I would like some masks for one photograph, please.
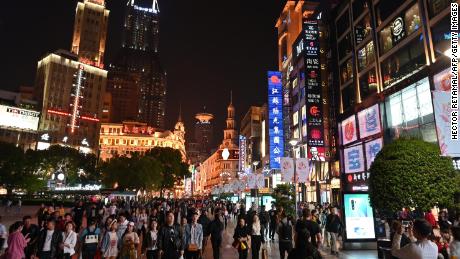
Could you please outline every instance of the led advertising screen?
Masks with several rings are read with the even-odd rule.
[[[378,153],[382,149],[383,145],[383,139],[381,138],[379,138],[366,143],[365,144],[366,159],[367,169],[369,169],[375,158]]]
[[[357,140],[357,130],[355,117],[354,115],[341,122],[342,140],[342,144],[345,145],[349,143],[353,142]]]
[[[39,121],[40,112],[24,109],[19,108],[10,106],[0,105],[0,126],[9,127],[27,130],[37,130]]]
[[[349,147],[345,149],[344,150],[344,170],[346,174],[351,173],[355,173],[364,171],[364,159],[362,146],[360,143],[360,145]]]
[[[283,104],[282,87],[281,72],[277,71],[268,71],[268,102],[269,132],[270,161],[270,169],[280,169],[280,158],[284,155],[283,126],[283,111],[282,102]]]
[[[344,212],[346,231],[346,235],[348,240],[359,239],[375,239],[374,217],[372,208],[369,202],[369,195],[362,193],[351,193],[349,194],[345,194],[343,199],[344,203]]]
[[[360,138],[363,138],[380,133],[381,133],[381,129],[380,116],[378,103],[364,110],[359,112],[358,115],[359,126]]]

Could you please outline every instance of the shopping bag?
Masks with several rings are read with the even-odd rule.
[[[268,253],[266,248],[263,248],[262,251],[262,259],[268,259]]]

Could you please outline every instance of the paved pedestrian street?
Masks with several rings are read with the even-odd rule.
[[[238,254],[236,249],[232,247],[234,228],[234,222],[230,221],[223,235],[223,242],[221,250],[221,259],[229,259],[238,258]],[[338,258],[349,259],[377,259],[377,250],[363,251],[341,251],[338,257],[337,256],[333,256],[326,252],[326,250],[321,250],[324,259],[334,259]],[[273,259],[280,259],[277,237],[275,235],[275,241],[269,241],[262,247],[266,247],[268,254],[268,258]],[[204,259],[213,259],[212,252],[212,248],[210,242],[208,242],[208,245],[205,250],[204,255]],[[250,253],[249,254],[248,258],[252,259]]]

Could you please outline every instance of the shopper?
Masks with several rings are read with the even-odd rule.
[[[167,259],[178,258],[184,255],[183,237],[181,234],[180,227],[174,224],[174,213],[169,211],[166,215],[166,223],[160,230],[158,240],[158,244],[160,256]]]
[[[247,227],[245,223],[245,219],[241,217],[238,221],[238,224],[235,228],[234,234],[233,237],[234,240],[233,245],[238,251],[239,257],[239,259],[247,259],[248,255],[248,251],[249,247],[248,242],[250,238],[249,232]]]
[[[269,217],[270,221],[269,228],[269,238],[272,240],[274,240],[274,236],[277,230],[277,225],[276,227],[277,219],[277,212],[273,203],[272,206],[271,210],[269,210]]]
[[[296,247],[289,254],[288,259],[321,259],[322,257],[316,246],[312,244],[309,240],[310,240],[310,234],[307,228],[301,228],[296,234],[296,240],[295,238]]]
[[[70,259],[75,253],[75,247],[77,243],[77,235],[74,231],[74,223],[72,222],[67,222],[65,226],[65,231],[66,232],[62,233],[63,239],[64,259]]]
[[[326,230],[330,239],[331,250],[331,254],[334,255],[338,255],[338,251],[337,242],[339,232],[340,232],[343,225],[340,218],[337,214],[337,211],[335,207],[331,208],[331,213],[327,216],[326,221]]]
[[[198,222],[198,213],[193,211],[192,222],[186,226],[185,231],[185,259],[198,259],[201,257],[203,249],[202,245],[203,237],[203,231],[202,227]]]
[[[303,229],[307,229],[311,238],[311,244],[317,248],[318,248],[321,243],[321,233],[320,228],[318,223],[312,220],[312,215],[310,209],[306,208],[305,207],[302,211],[302,218],[297,221],[295,226],[295,230],[296,234],[300,232]]]
[[[221,210],[217,208],[215,211],[214,216],[214,220],[211,222],[209,227],[210,229],[211,240],[213,252],[213,258],[215,259],[219,259],[220,257],[220,248],[222,241],[222,235],[224,228],[223,220],[220,211]]]
[[[279,246],[280,258],[283,259],[285,258],[286,254],[290,255],[289,254],[293,248],[293,236],[292,234],[293,230],[292,219],[288,218],[284,211],[280,213],[277,225],[278,227],[277,234],[278,232],[279,242]]]

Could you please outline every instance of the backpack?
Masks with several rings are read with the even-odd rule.
[[[281,221],[281,226],[279,232],[279,240],[282,241],[292,241],[292,226],[289,222],[285,223]]]
[[[89,228],[90,227],[86,228],[87,233],[86,234],[84,237],[83,244],[83,249],[92,251],[97,249],[98,241],[99,243],[99,238],[97,234],[96,233],[97,228],[93,229],[95,230],[91,232]]]

